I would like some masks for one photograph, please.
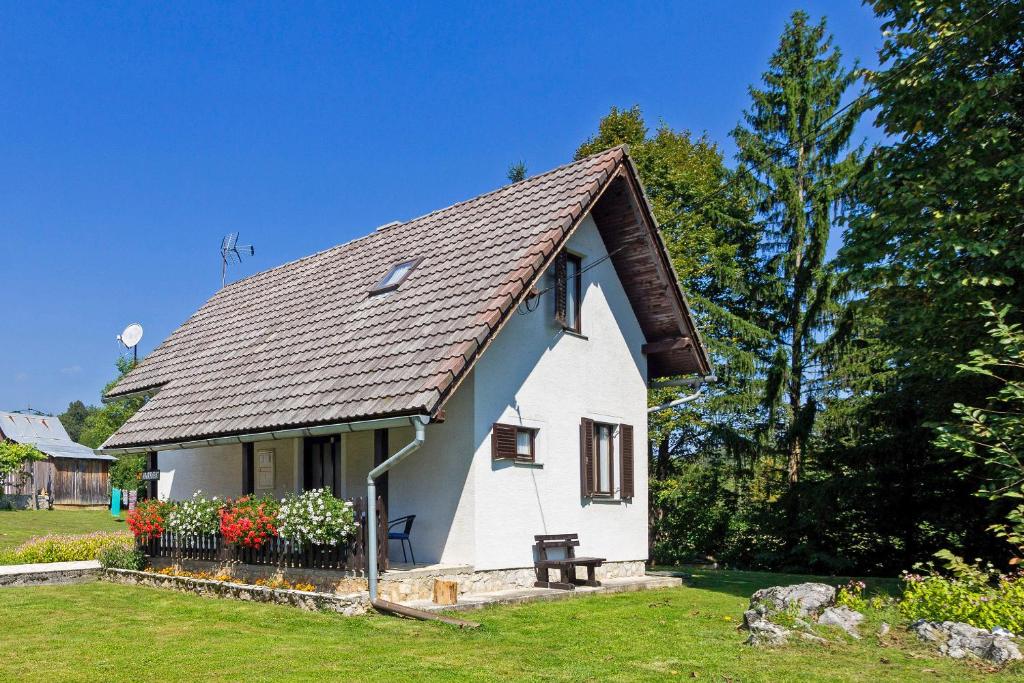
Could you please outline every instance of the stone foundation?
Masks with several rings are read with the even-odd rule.
[[[404,602],[431,598],[435,579],[457,582],[460,596],[534,587],[536,576],[534,567],[476,571],[470,566],[439,566],[402,570],[390,570],[382,574],[378,586],[379,598],[394,602]],[[176,562],[167,558],[151,558],[151,566],[156,569],[171,567],[196,573],[205,572],[214,576],[225,575],[246,583],[261,579],[313,584],[318,592],[332,594],[349,594],[369,590],[364,572],[359,572],[253,565],[195,560],[183,560]],[[643,560],[620,562],[610,562],[596,569],[597,580],[645,576],[645,564]],[[577,568],[578,576],[585,577],[585,568]]]
[[[203,572],[216,576],[226,576],[236,579],[242,583],[252,583],[258,579],[271,580],[283,580],[293,583],[305,583],[314,585],[318,592],[342,594],[368,590],[367,581],[363,572],[286,567],[244,564],[236,562],[223,562],[199,560],[173,560],[169,558],[150,558],[150,566],[154,569],[172,568],[196,573]]]
[[[432,598],[433,582],[439,579],[458,583],[459,596],[515,589],[533,588],[536,580],[534,567],[507,569],[474,571],[472,567],[434,568],[427,567],[409,570],[387,571],[381,577],[378,587],[379,596],[387,601],[402,602]],[[641,577],[645,575],[645,564],[643,560],[622,562],[610,562],[596,569],[597,580],[616,578]],[[586,568],[577,568],[577,575],[583,579],[586,575]]]
[[[369,608],[369,596],[364,592],[337,594],[273,588],[206,579],[200,579],[118,569],[109,569],[102,572],[101,579],[115,583],[158,587],[207,597],[286,605],[310,611],[335,612],[349,617],[364,614]]]

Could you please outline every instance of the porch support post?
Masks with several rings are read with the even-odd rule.
[[[255,490],[254,481],[254,444],[250,442],[242,443],[242,477],[243,481],[242,492],[243,495],[249,495],[253,494]]]
[[[378,467],[388,459],[389,455],[389,430],[385,428],[374,430],[374,458],[373,463],[374,467]],[[388,475],[386,471],[375,481],[377,494],[383,501],[385,510],[388,510]]]
[[[151,451],[147,453],[146,459],[147,465],[146,469],[149,471],[154,471],[158,470],[158,452],[154,451]],[[158,497],[158,481],[153,480],[146,482],[147,499],[154,500]]]

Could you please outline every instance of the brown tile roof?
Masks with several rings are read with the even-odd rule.
[[[362,238],[252,276],[224,287],[107,394],[109,398],[160,388],[157,392],[103,447],[112,448],[182,442],[219,436],[437,411],[490,338],[613,177],[629,166],[624,147],[618,147],[410,221],[381,229]],[[418,257],[424,259],[396,291],[371,296],[367,293],[395,263]]]

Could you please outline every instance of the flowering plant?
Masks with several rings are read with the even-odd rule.
[[[941,574],[932,567],[926,566],[927,573],[921,574],[906,572],[902,574],[903,590],[899,607],[902,614],[910,620],[949,621],[964,622],[978,628],[988,629],[1002,627],[1016,634],[1024,634],[1024,574],[1003,574],[993,567],[969,563],[947,551],[941,551],[935,555],[948,560],[947,568],[951,575]]]
[[[836,596],[836,604],[848,607],[856,611],[862,611],[867,607],[868,603],[864,596],[866,585],[863,581],[852,579],[845,585],[838,588]]]
[[[336,545],[354,533],[356,527],[351,503],[337,499],[327,489],[316,489],[303,492],[283,499],[278,518],[280,523],[279,530],[281,537],[299,544],[308,542],[314,545]]]
[[[136,538],[144,542],[162,535],[166,527],[168,516],[173,508],[171,503],[154,499],[140,502],[136,506],[134,510],[130,511],[127,517],[127,523]]]
[[[220,523],[220,510],[223,504],[217,497],[210,499],[204,499],[200,491],[196,491],[191,499],[177,503],[171,511],[168,518],[168,529],[183,534],[208,534],[216,532]]]
[[[270,538],[277,534],[276,520],[278,512],[278,505],[274,500],[244,496],[233,501],[229,499],[220,510],[220,529],[225,542],[252,548],[259,548]]]

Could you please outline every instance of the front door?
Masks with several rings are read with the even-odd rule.
[[[340,435],[304,438],[303,483],[304,490],[308,490],[324,488],[330,491],[335,497],[341,497],[341,480]]]

